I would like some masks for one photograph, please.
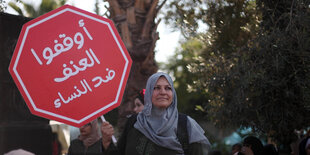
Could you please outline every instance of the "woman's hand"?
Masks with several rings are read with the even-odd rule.
[[[108,148],[111,142],[113,134],[114,134],[114,129],[112,125],[108,122],[103,122],[101,126],[102,140],[103,146],[106,150]]]

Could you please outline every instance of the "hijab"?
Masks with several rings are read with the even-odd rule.
[[[100,138],[99,132],[98,129],[98,123],[96,118],[95,121],[94,119],[91,123],[90,121],[91,132],[90,134],[86,136],[80,135],[79,135],[78,139],[82,141],[83,141],[84,146],[88,147],[92,145],[97,142]]]
[[[156,144],[160,146],[174,150],[181,154],[185,153],[184,152],[180,143],[177,138],[178,115],[177,104],[177,97],[176,92],[173,86],[173,82],[170,76],[165,73],[159,72],[154,74],[149,78],[147,82],[146,89],[144,97],[144,109],[138,114],[136,124],[135,122],[134,127],[146,136],[150,140]],[[173,97],[171,105],[165,109],[160,109],[152,105],[152,96],[155,85],[160,77],[165,77],[172,89]],[[209,142],[204,135],[204,132],[198,124],[198,123],[189,117],[187,125],[188,127],[189,143],[198,142],[202,142],[204,143],[206,139],[209,145]]]

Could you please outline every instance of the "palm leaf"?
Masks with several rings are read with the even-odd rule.
[[[8,5],[18,13],[18,14],[23,16],[23,12],[22,12],[21,8],[14,3],[13,2],[9,2]]]

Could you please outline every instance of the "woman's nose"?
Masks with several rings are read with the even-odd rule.
[[[161,88],[159,92],[161,94],[165,94],[166,92],[167,91],[163,88]]]

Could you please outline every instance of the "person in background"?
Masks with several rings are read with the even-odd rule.
[[[183,143],[178,135],[178,126],[181,116],[177,109],[177,95],[175,91],[171,77],[168,74],[159,72],[154,74],[148,79],[144,99],[144,109],[136,115],[134,115],[128,119],[126,126],[118,142],[118,155],[142,155],[140,154],[156,155],[162,154],[169,155],[183,154],[192,155],[207,155],[210,148],[210,144],[208,140],[205,136],[203,130],[195,120],[190,117],[185,115],[185,119],[181,122],[185,125],[187,138],[186,139],[187,143]]]
[[[140,91],[139,92],[137,95],[137,96],[134,101],[134,109],[133,109],[136,114],[142,111],[144,107],[144,99],[145,89],[144,89]]]
[[[309,138],[306,144],[305,151],[306,149],[306,155],[310,155],[310,140]]]
[[[299,155],[299,145],[300,143],[303,139],[303,130],[296,130],[294,131],[295,135],[294,133],[294,138],[292,140],[290,144],[291,151],[291,155]]]
[[[233,145],[232,148],[232,153],[230,154],[235,155],[239,155],[237,154],[241,151],[242,145],[239,143],[237,143]]]
[[[245,155],[264,155],[264,147],[261,141],[257,138],[253,136],[249,136],[245,138],[243,142],[243,146],[241,150],[241,153]]]
[[[68,155],[81,155],[79,154],[88,155],[94,155],[98,154],[102,155],[109,154],[109,152],[115,148],[114,144],[110,142],[113,134],[114,134],[114,130],[112,126],[112,125],[107,122],[103,122],[101,128],[102,133],[102,137],[100,136],[98,128],[98,123],[97,118],[89,123],[79,128],[80,132],[80,133],[79,137],[71,141],[70,146],[68,150]]]
[[[310,155],[310,129],[305,136],[305,138],[300,142],[299,147],[299,155]]]

